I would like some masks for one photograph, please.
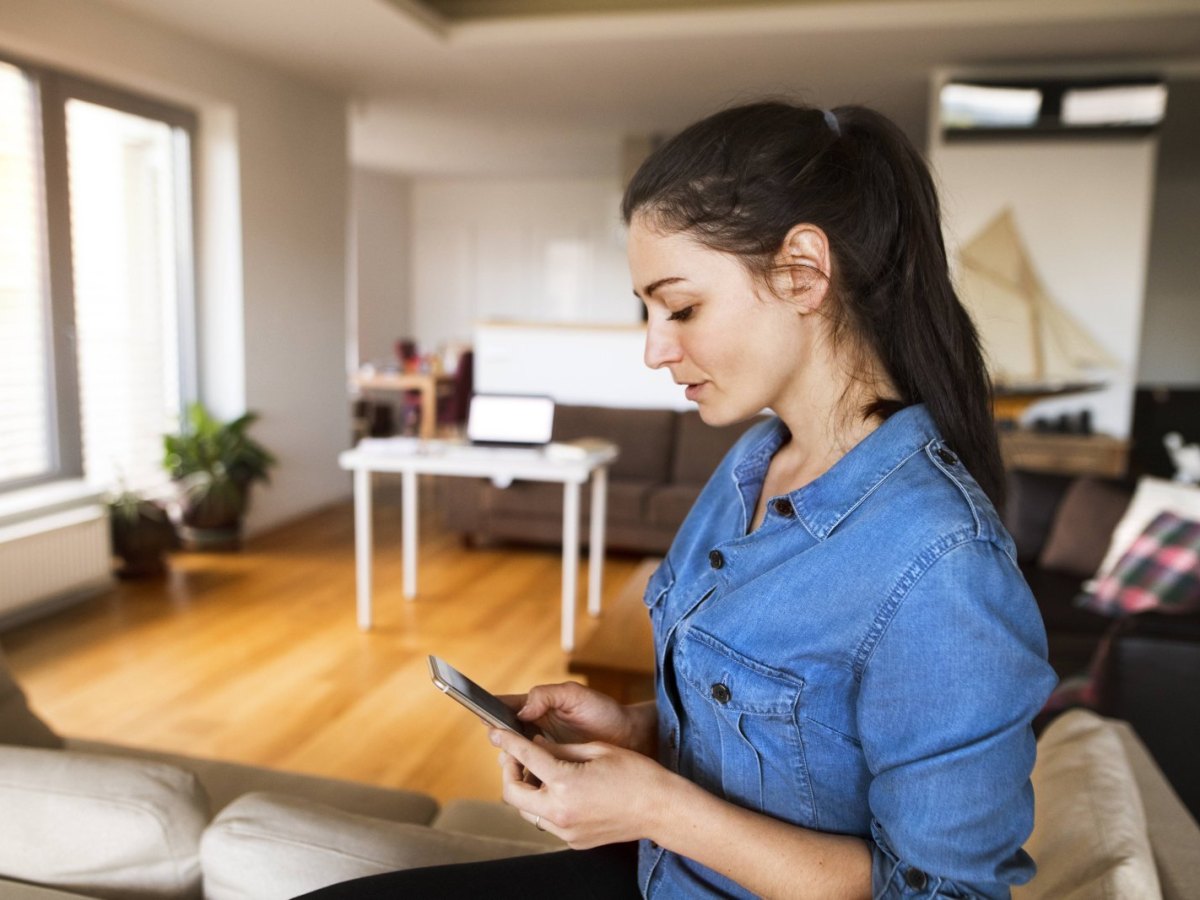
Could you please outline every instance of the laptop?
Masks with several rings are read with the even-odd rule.
[[[499,446],[542,447],[551,442],[555,404],[550,396],[476,393],[470,399],[467,423],[467,438],[472,445]]]

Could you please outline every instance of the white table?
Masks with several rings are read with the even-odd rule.
[[[579,518],[580,486],[590,479],[592,486],[589,534],[588,612],[594,616],[600,613],[608,466],[618,457],[617,447],[611,443],[590,441],[585,445],[553,445],[545,449],[476,446],[459,442],[394,439],[364,439],[356,448],[339,454],[339,466],[354,473],[354,495],[358,625],[364,631],[372,626],[372,502],[371,479],[373,471],[402,474],[402,533],[403,597],[412,601],[417,593],[417,475],[422,474],[488,478],[502,488],[517,480],[560,482],[564,485],[561,646],[568,652],[574,645],[579,549]]]

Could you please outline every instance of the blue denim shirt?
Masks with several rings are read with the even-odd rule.
[[[987,497],[942,440],[923,405],[894,413],[816,481],[770,501],[761,527],[747,534],[771,457],[789,435],[777,418],[751,428],[723,460],[698,499],[644,595],[654,625],[660,758],[664,765],[736,805],[806,828],[863,837],[873,853],[873,890],[875,897],[1007,897],[1010,885],[1029,881],[1036,867],[1021,847],[1033,828],[1033,799],[1029,778],[1036,754],[1030,724],[1054,685],[1040,613],[1016,565],[1014,546]],[[645,897],[754,896],[738,884],[687,858],[643,840],[639,852],[639,885]]]

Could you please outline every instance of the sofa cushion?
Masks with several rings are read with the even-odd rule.
[[[556,408],[553,435],[555,441],[563,442],[585,437],[599,437],[613,442],[619,447],[619,456],[610,468],[610,485],[613,480],[634,479],[659,482],[667,480],[676,413],[668,409],[637,409],[563,405]]]
[[[563,484],[548,482],[516,482],[504,489],[489,487],[484,489],[488,496],[487,508],[491,516],[527,517],[552,515],[561,523],[563,503]],[[643,517],[645,502],[653,482],[637,479],[609,480],[606,500],[608,521],[639,521]],[[590,490],[582,490],[580,502],[581,519],[585,524],[590,510]]]
[[[1096,572],[1104,556],[1113,532],[1130,503],[1130,493],[1116,485],[1089,478],[1079,478],[1072,483],[1063,496],[1039,560],[1039,565],[1047,569],[1071,573],[1081,578],[1089,578]]]
[[[1200,487],[1192,486],[1144,476],[1138,483],[1133,498],[1123,516],[1113,531],[1110,543],[1095,577],[1101,578],[1110,573],[1119,560],[1150,523],[1160,512],[1168,511],[1190,519],[1200,519]]]
[[[1019,561],[1026,562],[1037,559],[1047,540],[1062,498],[1073,480],[1070,476],[1053,475],[1014,469],[1007,472],[1007,501],[1005,505],[1004,523],[1014,540]]]
[[[0,648],[0,744],[55,748],[63,746],[63,740],[33,713],[29,707],[24,693],[11,674],[3,653]]]
[[[696,410],[691,410],[678,414],[675,425],[675,435],[670,477],[673,483],[703,485],[708,479],[729,450],[747,429],[761,421],[763,417],[755,417],[749,420],[718,428],[705,424]]]
[[[418,792],[386,788],[360,782],[310,775],[219,760],[69,738],[66,746],[73,750],[160,762],[176,766],[196,775],[208,796],[211,812],[216,813],[240,796],[253,791],[284,793],[333,806],[343,811],[399,822],[426,824],[431,821],[439,806],[431,796]]]
[[[654,526],[677,529],[682,523],[702,489],[700,484],[673,484],[660,487],[652,492],[647,502],[646,521]]]
[[[1200,522],[1165,511],[1158,514],[1120,559],[1110,573],[1099,580],[1087,596],[1087,606],[1095,611],[1115,616],[1156,610],[1166,613],[1192,613],[1200,611]]]
[[[516,840],[538,844],[552,850],[566,849],[566,845],[561,839],[547,831],[539,830],[523,818],[515,808],[501,803],[464,799],[449,802],[438,814],[432,823],[433,827],[440,830],[511,840]]]
[[[268,900],[291,897],[349,879],[408,868],[526,855],[546,851],[546,845],[447,832],[419,825],[387,822],[342,812],[327,806],[281,795],[254,792],[240,798],[222,812],[204,834],[201,850],[206,900]]]
[[[194,775],[169,765],[42,748],[0,747],[0,876],[76,891],[93,897],[146,899],[198,897],[200,888],[199,839],[208,820],[207,798]]]
[[[1085,900],[1097,897],[1127,897],[1152,898],[1161,896],[1145,815],[1134,773],[1117,731],[1111,723],[1087,711],[1073,710],[1054,720],[1038,742],[1038,758],[1032,777],[1036,800],[1035,827],[1025,847],[1039,865],[1037,875],[1029,884],[1012,889],[1013,900]]]

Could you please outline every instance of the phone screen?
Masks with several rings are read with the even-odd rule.
[[[529,738],[539,733],[535,727],[518,719],[514,711],[494,696],[438,657],[430,655],[427,660],[434,685],[458,701],[488,723],[496,727],[502,727]]]

